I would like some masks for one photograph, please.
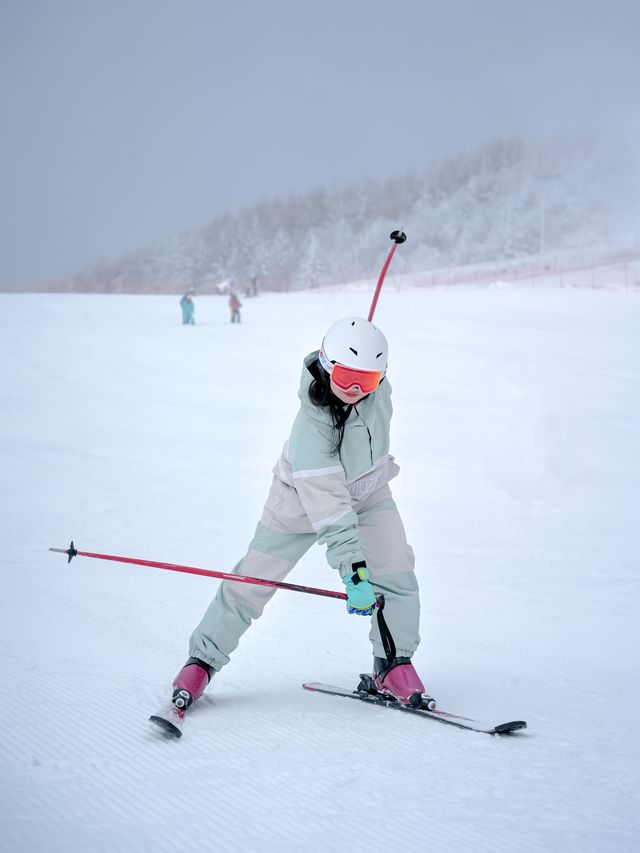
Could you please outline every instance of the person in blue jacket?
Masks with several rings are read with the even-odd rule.
[[[182,311],[182,324],[191,325],[195,325],[194,313],[195,315],[195,308],[193,300],[194,290],[190,289],[180,300],[180,304]]]

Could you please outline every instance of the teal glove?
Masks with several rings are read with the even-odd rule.
[[[364,561],[353,564],[352,568],[356,570],[352,574],[341,578],[345,585],[347,593],[347,613],[367,616],[373,614],[376,606],[376,598],[374,590],[368,579],[368,573],[366,569],[366,565]]]

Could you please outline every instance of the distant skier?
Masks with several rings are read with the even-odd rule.
[[[230,323],[240,323],[241,321],[240,309],[242,305],[236,293],[232,291],[229,298],[229,306],[231,314]]]
[[[338,572],[347,592],[347,613],[372,616],[369,636],[373,647],[375,688],[407,705],[419,703],[425,688],[410,660],[419,643],[419,591],[414,569],[414,555],[388,484],[400,471],[389,451],[389,429],[392,412],[391,389],[386,376],[388,348],[383,332],[367,320],[349,317],[330,326],[320,349],[305,357],[298,396],[301,402],[290,436],[274,469],[275,474],[263,513],[245,557],[234,567],[234,573],[282,581],[314,542],[327,546],[327,561]],[[173,682],[173,697],[166,714],[151,718],[169,733],[179,736],[186,709],[201,696],[212,676],[225,665],[251,622],[259,617],[275,590],[269,587],[224,581],[191,637],[188,660]],[[384,610],[376,609],[376,595],[384,594]]]
[[[195,315],[195,308],[193,300],[195,293],[194,289],[189,289],[180,300],[180,304],[182,311],[182,324],[193,325],[195,324],[194,313]]]

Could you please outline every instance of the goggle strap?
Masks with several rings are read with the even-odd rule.
[[[321,365],[327,373],[331,374],[334,367],[334,363],[330,361],[324,352],[323,347],[319,351],[319,360]]]

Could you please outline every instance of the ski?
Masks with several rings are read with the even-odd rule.
[[[428,718],[463,729],[473,731],[490,734],[507,734],[527,728],[527,722],[520,720],[493,725],[438,709],[430,710],[425,707],[415,707],[404,705],[399,702],[376,691],[370,692],[372,680],[370,675],[361,675],[361,681],[357,690],[352,690],[318,682],[309,682],[302,685],[305,690],[354,699],[368,703],[386,707]]]
[[[182,735],[182,728],[184,720],[185,711],[176,707],[175,703],[171,702],[157,714],[149,716],[149,720],[160,732],[168,737],[180,738]]]

